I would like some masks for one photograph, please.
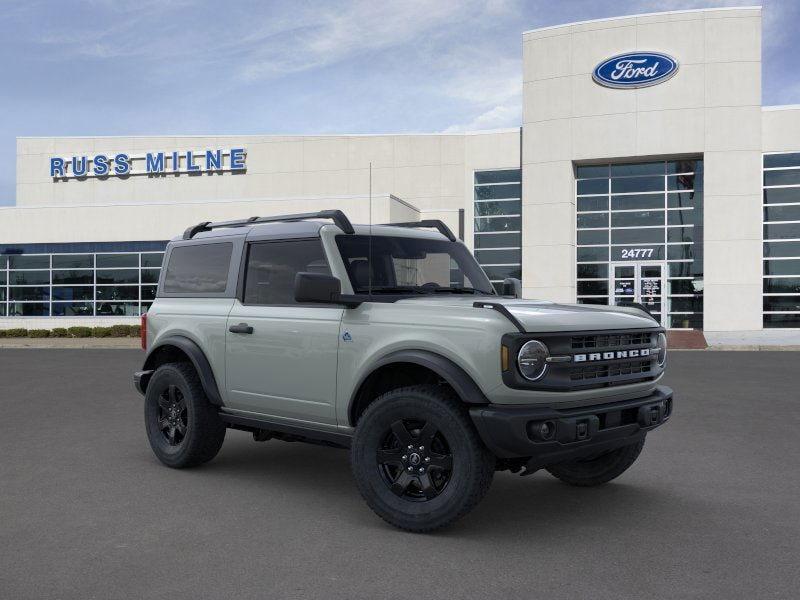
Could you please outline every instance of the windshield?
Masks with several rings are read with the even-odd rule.
[[[369,236],[359,235],[336,236],[336,241],[355,294],[371,293],[414,294],[455,293],[464,294],[495,294],[494,289],[486,276],[466,247],[459,243],[442,240],[408,237],[372,236],[371,253],[372,270],[369,266]]]

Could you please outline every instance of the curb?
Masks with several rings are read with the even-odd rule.
[[[141,349],[139,338],[0,338],[0,349]]]

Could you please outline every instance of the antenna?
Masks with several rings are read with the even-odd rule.
[[[369,224],[368,247],[368,295],[371,296],[372,290],[372,163],[370,160],[369,167]]]

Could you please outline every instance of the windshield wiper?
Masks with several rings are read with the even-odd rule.
[[[442,293],[465,294],[486,294],[486,292],[470,287],[441,287],[439,288],[435,288],[431,290],[435,293]]]
[[[459,286],[453,287],[430,287],[408,286],[378,286],[371,289],[372,294],[402,294],[425,295],[437,293],[465,294],[476,295],[491,295],[491,292],[487,292],[470,287],[463,287]],[[360,287],[357,291],[358,294],[369,294],[368,290]]]
[[[424,294],[427,292],[414,286],[379,286],[370,288],[372,294],[402,294],[406,293],[413,294]],[[369,289],[359,288],[357,293],[362,294],[366,294],[370,293]]]

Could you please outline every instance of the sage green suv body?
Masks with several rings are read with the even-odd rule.
[[[135,374],[136,387],[145,395],[146,426],[153,451],[169,466],[182,467],[206,462],[218,452],[227,427],[251,431],[256,439],[299,440],[351,448],[353,471],[361,493],[375,511],[392,524],[417,532],[441,527],[466,513],[484,495],[495,469],[529,473],[544,467],[569,484],[592,485],[614,479],[636,459],[647,432],[669,419],[673,392],[658,384],[666,362],[666,339],[660,326],[640,308],[558,304],[513,298],[519,282],[507,279],[500,297],[464,245],[441,222],[353,227],[338,210],[319,213],[225,223],[202,223],[168,244],[157,297],[142,323],[147,354],[143,370]]]

